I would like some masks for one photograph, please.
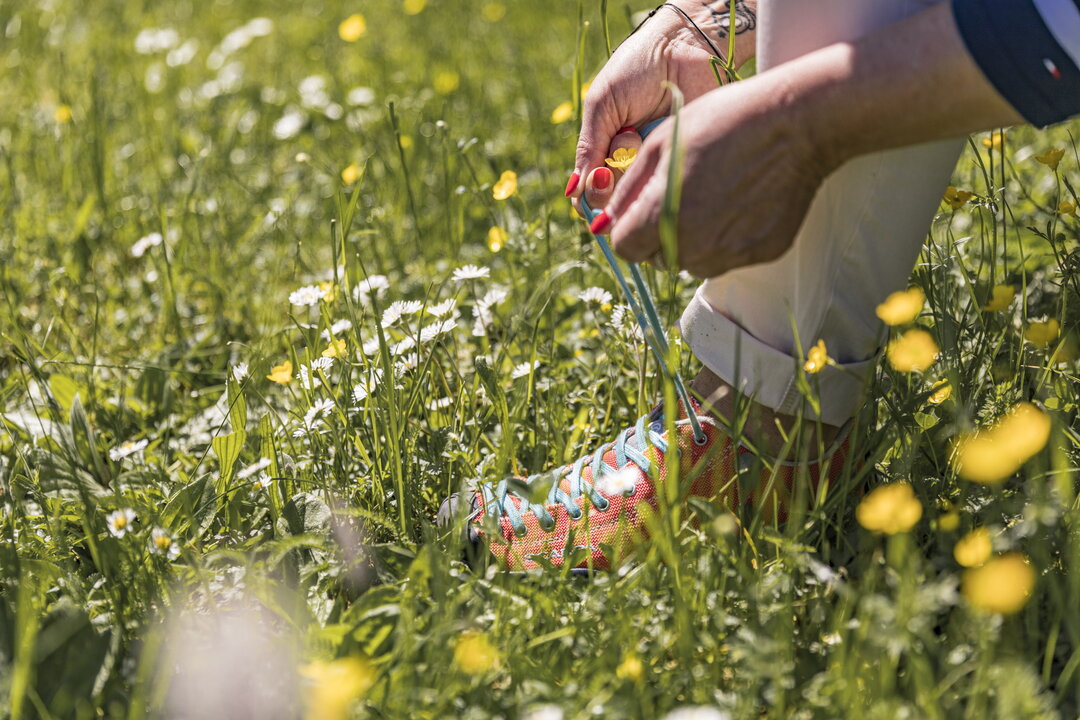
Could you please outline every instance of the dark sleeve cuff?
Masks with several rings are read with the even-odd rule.
[[[952,0],[952,7],[957,27],[970,54],[994,87],[1027,121],[1037,126],[1049,125],[1080,113],[1080,70],[1050,32],[1031,0]],[[1074,0],[1060,0],[1071,5]]]

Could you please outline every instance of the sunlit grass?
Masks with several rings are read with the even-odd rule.
[[[463,566],[461,538],[433,526],[442,498],[473,483],[572,461],[613,436],[668,393],[614,284],[561,194],[572,160],[581,83],[603,62],[605,25],[615,40],[630,27],[631,9],[612,1],[604,23],[593,4],[548,6],[488,2],[246,3],[85,6],[61,0],[0,6],[0,218],[0,703],[12,718],[199,716],[257,711],[264,717],[659,717],[679,707],[706,706],[738,718],[1072,718],[1080,714],[1080,532],[1076,490],[1080,275],[1075,187],[1080,163],[1069,126],[975,137],[957,169],[906,293],[882,309],[890,345],[854,427],[857,463],[782,526],[748,509],[737,517],[694,503],[664,516],[669,529],[621,571],[585,580],[554,571],[523,579]],[[656,273],[648,279],[670,326],[695,287],[689,277]],[[793,437],[786,456],[808,458],[816,449]]]

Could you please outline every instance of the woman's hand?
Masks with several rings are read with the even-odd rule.
[[[686,105],[680,117],[680,144],[686,153],[678,219],[677,265],[700,277],[715,277],[732,269],[777,258],[789,248],[821,182],[852,156],[948,138],[1023,121],[976,67],[956,29],[949,3],[941,3],[850,43],[838,43],[797,58],[747,80],[714,90]],[[670,159],[671,121],[650,133],[634,163],[593,225],[594,232],[609,232],[616,252],[637,263],[654,257],[661,248],[659,225]]]
[[[821,181],[833,169],[826,158],[818,155],[812,140],[785,107],[787,93],[768,79],[755,78],[720,89],[686,105],[680,115],[679,140],[685,158],[678,225],[678,265],[699,277],[713,277],[735,267],[774,260],[787,250]],[[670,159],[670,144],[674,123],[666,122],[653,131],[644,143],[636,161],[610,199],[604,216],[598,216],[594,229],[603,233],[605,217],[615,221],[610,233],[615,251],[626,259],[637,263],[653,259],[661,247],[659,225]]]
[[[583,191],[588,190],[588,201],[593,208],[603,208],[622,172],[607,169],[603,161],[618,148],[638,148],[642,141],[633,129],[670,113],[672,95],[663,87],[666,81],[678,86],[688,102],[718,87],[710,62],[713,53],[707,41],[682,14],[669,7],[661,7],[638,31],[622,43],[592,82],[584,102],[582,124],[578,142],[574,171],[566,187],[566,196],[573,196],[576,207]],[[714,2],[707,5],[699,0],[679,0],[672,3],[687,13],[712,42],[727,52],[727,2]],[[736,7],[736,62],[740,64],[753,55],[756,2],[737,2]]]

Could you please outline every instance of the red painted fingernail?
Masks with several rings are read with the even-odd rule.
[[[565,191],[565,196],[568,197],[574,192],[580,180],[580,173],[576,171],[570,176]]]
[[[636,132],[636,129],[632,126],[625,126],[616,133],[617,135],[622,134],[628,132]]]
[[[601,211],[594,219],[590,225],[590,231],[594,234],[601,234],[611,225],[612,219],[606,211]]]
[[[613,178],[613,174],[611,170],[605,167],[597,169],[593,176],[593,185],[595,190],[605,190],[611,185]]]

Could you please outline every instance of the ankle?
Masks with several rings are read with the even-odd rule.
[[[749,440],[758,451],[771,456],[781,452],[792,435],[796,436],[795,448],[808,447],[810,458],[816,458],[822,452],[827,451],[841,433],[842,427],[823,423],[815,419],[802,419],[781,413],[744,397],[739,398],[737,391],[704,366],[689,386],[691,394],[702,403],[702,410],[728,427],[738,416],[746,418],[741,428],[741,435]]]

